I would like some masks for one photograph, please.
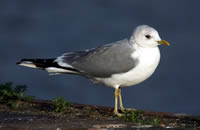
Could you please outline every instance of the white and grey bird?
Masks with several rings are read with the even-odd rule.
[[[97,83],[103,84],[109,87],[115,88],[115,104],[114,113],[119,116],[122,116],[118,111],[118,97],[119,99],[119,105],[121,110],[124,111],[125,108],[123,107],[121,93],[121,88],[135,85],[142,82],[148,78],[153,74],[159,63],[160,59],[160,53],[158,45],[163,44],[169,46],[170,44],[166,41],[161,39],[157,31],[153,28],[146,25],[142,25],[137,27],[129,39],[126,39],[109,44],[100,46],[96,48],[84,50],[80,51],[68,52],[56,58],[50,59],[23,59],[19,62],[16,63],[19,65],[46,70],[50,74],[73,74],[83,76]]]

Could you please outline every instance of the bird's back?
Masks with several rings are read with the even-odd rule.
[[[128,71],[134,67],[137,63],[137,59],[135,59],[131,58],[131,55],[134,51],[133,47],[130,45],[128,40],[123,40],[116,42],[116,43],[104,45],[94,49],[88,51],[80,55],[75,58],[70,57],[67,55],[64,57],[62,58],[66,61],[71,62],[71,64],[70,65],[82,72],[84,72],[93,77],[103,77],[105,78],[111,76],[112,74],[123,73]]]

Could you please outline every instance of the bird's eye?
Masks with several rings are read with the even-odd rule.
[[[146,38],[149,39],[152,37],[149,35],[145,35]]]

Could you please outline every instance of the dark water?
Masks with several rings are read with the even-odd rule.
[[[156,71],[152,77],[146,81],[136,86],[122,89],[123,99],[125,107],[134,107],[137,109],[143,109],[147,110],[184,113],[200,115],[200,87],[199,83],[200,63],[199,57],[200,53],[200,9],[199,7],[200,1],[190,1],[186,0],[176,1],[164,1],[156,0],[152,1],[142,0],[138,1],[134,0],[71,0],[60,1],[52,0],[0,0],[0,83],[11,81],[17,84],[25,84],[29,86],[28,94],[34,95],[38,98],[47,99],[51,99],[60,96],[64,96],[71,101],[84,104],[90,104],[110,106],[114,106],[114,89],[103,87],[100,85],[95,85],[86,79],[81,77],[68,75],[50,76],[44,71],[16,66],[14,63],[22,58],[49,58],[58,56],[67,51],[78,50],[86,48],[90,48],[116,41],[129,37],[135,27],[141,24],[146,24],[155,27],[159,32],[161,37],[171,43],[170,47],[161,46],[161,61]]]

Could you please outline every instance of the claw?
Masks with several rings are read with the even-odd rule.
[[[124,115],[122,114],[117,111],[118,112],[114,111],[114,114],[119,117],[122,117]]]
[[[126,111],[126,107],[125,109],[122,105],[120,108],[120,109],[122,112]]]

